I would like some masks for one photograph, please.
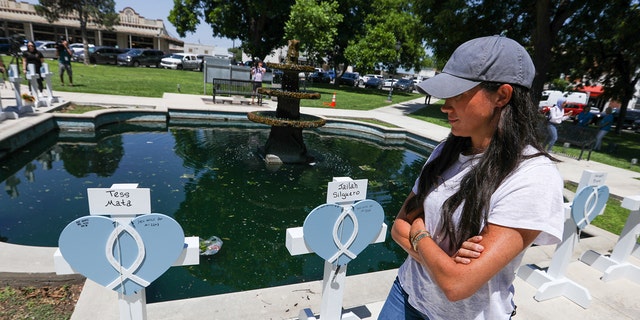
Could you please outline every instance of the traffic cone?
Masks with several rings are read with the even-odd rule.
[[[327,105],[333,108],[337,107],[336,106],[336,92],[334,92],[331,103],[326,103],[325,101],[324,105]]]

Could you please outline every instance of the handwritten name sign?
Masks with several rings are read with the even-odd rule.
[[[146,188],[120,189],[116,188],[87,188],[90,215],[109,215],[114,216],[121,215],[144,214],[151,213],[150,189]]]
[[[368,181],[367,179],[362,179],[358,180],[334,181],[328,183],[327,194],[327,203],[332,203],[351,202],[360,200],[364,200],[366,198]]]

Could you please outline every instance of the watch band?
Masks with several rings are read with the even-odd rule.
[[[423,230],[416,234],[411,241],[411,244],[414,251],[417,251],[417,246],[420,240],[421,240],[426,237],[427,237],[431,238],[431,234],[426,230]]]

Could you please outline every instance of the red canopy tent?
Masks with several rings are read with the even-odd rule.
[[[592,98],[597,98],[604,93],[604,87],[599,85],[595,85],[597,86],[581,86],[576,88],[577,90],[582,92],[589,93],[589,97]]]

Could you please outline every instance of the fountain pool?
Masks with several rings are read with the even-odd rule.
[[[269,134],[269,129],[261,126],[226,122],[208,126],[182,125],[139,130],[136,126],[121,124],[106,126],[92,139],[62,137],[52,133],[0,162],[0,176],[5,192],[0,194],[0,241],[35,246],[56,246],[61,229],[78,217],[89,215],[86,189],[108,187],[115,183],[139,183],[140,187],[151,188],[152,211],[172,216],[181,224],[186,236],[219,237],[225,242],[222,248],[215,256],[201,258],[199,266],[173,267],[146,289],[149,303],[254,289],[322,279],[323,260],[315,255],[290,256],[285,247],[285,232],[287,228],[301,226],[310,210],[325,202],[327,184],[333,177],[342,176],[369,180],[368,197],[380,203],[385,211],[385,223],[390,224],[409,191],[429,151],[407,144],[387,143],[361,137],[338,136],[326,130],[312,129],[304,131],[304,139],[316,161],[315,165],[285,165],[274,167],[266,165],[256,151]],[[407,255],[387,236],[387,242],[371,245],[349,264],[349,275],[397,268]]]

